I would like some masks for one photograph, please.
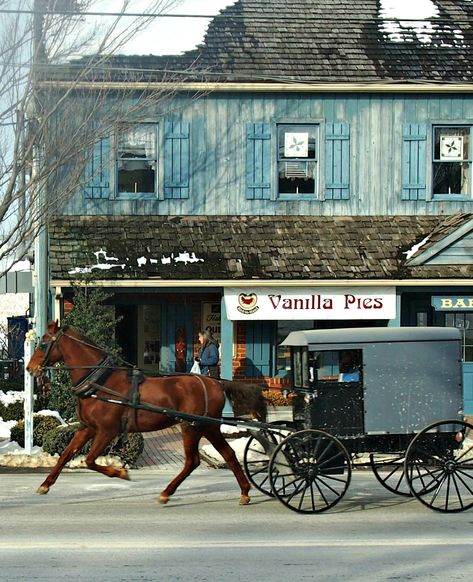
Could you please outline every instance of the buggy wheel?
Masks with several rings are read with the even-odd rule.
[[[405,452],[401,453],[387,453],[389,454],[373,453],[370,454],[370,462],[371,468],[376,478],[383,487],[395,494],[403,496],[413,496],[405,478]]]
[[[406,478],[411,491],[420,502],[434,510],[442,512],[459,512],[473,507],[473,426],[463,421],[447,420],[431,424],[414,437],[409,446],[406,453],[405,468]]]
[[[269,464],[269,477],[272,490],[275,497],[291,510],[301,513],[320,513],[336,505],[343,497],[348,487],[351,477],[351,463],[349,455],[344,446],[338,439],[323,431],[314,429],[308,429],[291,434],[276,447]]]
[[[245,472],[249,480],[256,489],[269,496],[273,496],[269,480],[268,469],[270,458],[277,445],[289,435],[293,430],[293,423],[289,421],[276,421],[271,424],[278,428],[274,430],[270,429],[263,429],[256,431],[250,431],[251,435],[244,449],[243,464]]]

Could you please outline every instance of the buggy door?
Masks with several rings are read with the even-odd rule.
[[[362,379],[362,350],[329,350],[328,351],[310,352],[310,374],[313,378],[311,387],[313,398],[310,408],[310,426],[324,430],[336,436],[349,436],[362,435],[364,430],[363,384]]]

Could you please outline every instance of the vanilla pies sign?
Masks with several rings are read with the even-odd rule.
[[[341,288],[337,287],[327,288],[287,288],[283,287],[271,288],[257,287],[253,288],[239,288],[225,289],[225,303],[228,320],[303,320],[378,319],[394,319],[396,315],[396,296],[394,287],[359,288]]]

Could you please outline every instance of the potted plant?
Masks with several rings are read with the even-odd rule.
[[[286,394],[285,392],[278,390],[273,390],[269,389],[262,392],[262,393],[267,403],[267,422],[280,421],[280,420],[291,421],[293,420],[293,408],[292,403],[294,396],[293,394]]]

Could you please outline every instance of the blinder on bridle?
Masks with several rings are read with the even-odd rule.
[[[44,357],[42,362],[40,365],[41,368],[45,367],[48,363],[49,358],[52,350],[55,344],[59,339],[64,332],[62,327],[56,334],[52,335],[50,341],[47,341],[41,338],[38,344],[37,348],[44,352]]]

